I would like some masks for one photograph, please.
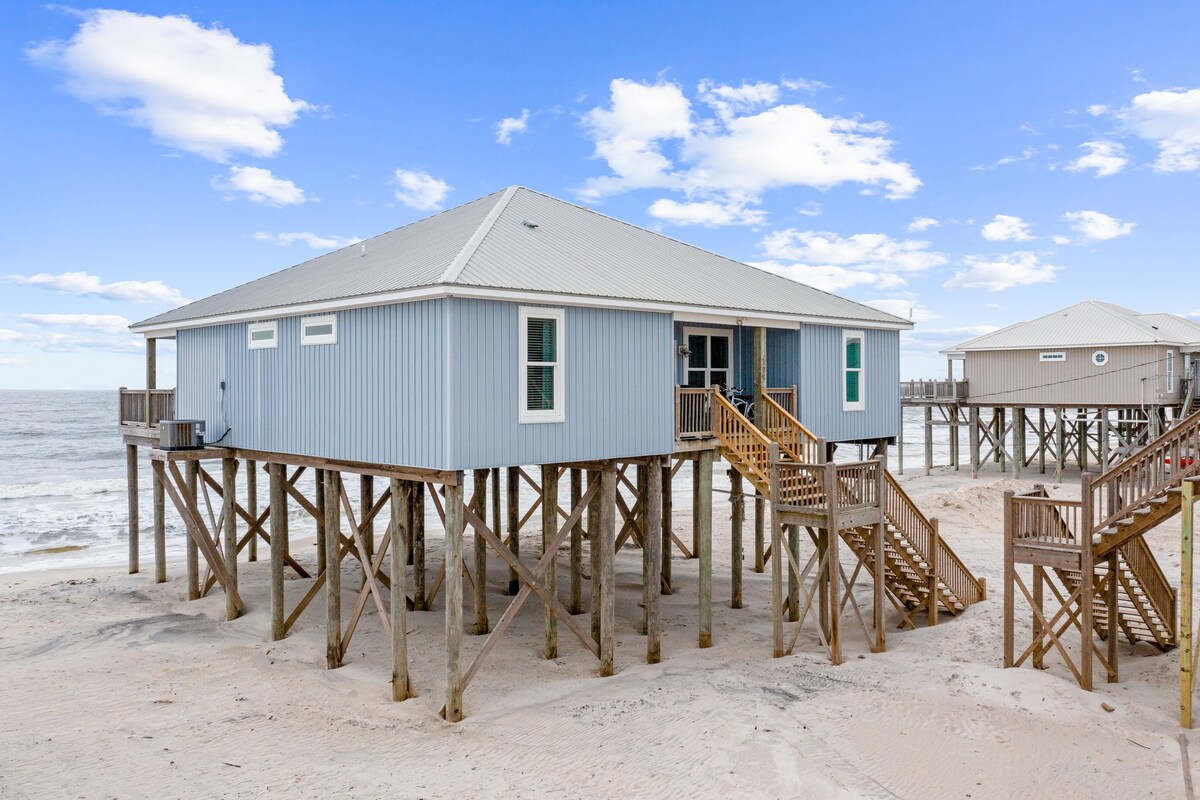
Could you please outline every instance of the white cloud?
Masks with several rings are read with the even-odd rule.
[[[993,292],[1002,291],[1013,287],[1053,282],[1061,268],[1053,265],[1042,263],[1036,253],[1025,251],[1018,251],[1011,254],[996,257],[990,256],[969,256],[963,260],[967,269],[957,271],[953,277],[943,285],[948,289],[985,289]]]
[[[1091,240],[1107,240],[1130,234],[1136,227],[1136,223],[1123,221],[1100,212],[1086,210],[1065,213],[1062,218],[1069,223],[1071,228],[1085,238]]]
[[[648,213],[654,217],[678,225],[702,225],[708,227],[716,227],[726,225],[760,225],[765,223],[767,215],[765,211],[757,208],[748,208],[745,203],[708,201],[680,202],[667,198],[655,200],[648,209]]]
[[[595,156],[607,162],[612,174],[588,179],[578,192],[582,199],[592,201],[633,189],[656,188],[683,192],[688,202],[714,201],[720,204],[755,204],[766,190],[801,185],[825,190],[844,183],[861,183],[866,193],[881,192],[892,199],[910,196],[922,184],[908,164],[891,158],[893,142],[883,136],[887,126],[855,118],[827,117],[804,105],[779,103],[779,86],[768,83],[744,83],[736,87],[705,80],[697,88],[697,100],[714,112],[710,117],[695,108],[679,85],[663,81],[650,85],[617,78],[610,83],[610,106],[594,108],[583,117],[584,127],[595,146]]]
[[[79,328],[92,330],[112,335],[128,335],[128,328],[131,323],[127,318],[118,315],[98,314],[74,314],[48,313],[46,314],[20,314],[20,319],[40,325],[70,328]]]
[[[0,329],[0,343],[6,343],[18,341],[22,338],[22,333],[8,329]]]
[[[510,117],[502,119],[496,126],[495,131],[495,142],[505,145],[511,144],[513,136],[526,132],[530,113],[528,109],[523,109],[519,117]]]
[[[815,201],[807,201],[802,206],[795,209],[796,213],[802,216],[811,217],[816,217],[821,215],[823,210],[822,204]]]
[[[803,91],[813,94],[830,87],[828,85],[818,80],[810,80],[802,78],[797,78],[791,79],[783,78],[780,82],[781,86],[786,89],[792,91]]]
[[[1029,224],[1018,217],[1009,215],[997,214],[992,221],[982,226],[981,234],[987,241],[1027,241],[1033,239]]]
[[[157,280],[149,281],[118,281],[105,284],[100,277],[84,272],[66,272],[56,275],[41,273],[30,276],[18,275],[8,275],[4,279],[15,284],[38,286],[64,293],[79,296],[90,296],[132,303],[154,303],[176,306],[190,302],[178,291]]]
[[[395,192],[396,199],[408,207],[426,211],[439,209],[452,189],[447,183],[424,172],[396,169],[394,173],[394,181],[398,187]]]
[[[1069,236],[1061,235],[1053,235],[1052,238],[1053,243],[1057,245],[1067,245],[1071,244],[1073,240]]]
[[[1098,140],[1082,143],[1079,148],[1086,149],[1087,153],[1064,167],[1066,171],[1079,172],[1090,170],[1095,170],[1095,178],[1113,175],[1121,171],[1128,163],[1125,147],[1121,143],[1107,140]]]
[[[116,116],[147,130],[166,145],[222,162],[237,152],[262,157],[276,156],[284,143],[277,129],[291,124],[300,112],[310,109],[309,103],[288,97],[281,77],[275,73],[272,49],[268,44],[246,44],[218,24],[207,29],[185,16],[155,16],[116,10],[82,11],[84,21],[71,39],[45,41],[26,51],[31,60],[63,73],[65,90],[106,114]]]
[[[316,250],[329,250],[341,248],[362,241],[357,237],[322,236],[309,232],[288,232],[272,233],[260,231],[253,234],[254,239],[260,241],[271,242],[281,246],[289,246],[297,242],[301,242]]]
[[[835,291],[862,285],[870,285],[886,289],[905,285],[907,275],[921,272],[946,263],[948,259],[940,253],[928,250],[930,242],[911,240],[894,240],[883,234],[859,234],[843,237],[838,234],[788,229],[769,233],[760,244],[768,259],[755,265],[827,291]]]
[[[1173,89],[1146,93],[1135,96],[1129,105],[1113,113],[1134,134],[1155,144],[1160,151],[1153,167],[1159,172],[1200,171],[1200,89]]]
[[[978,164],[969,168],[973,171],[984,171],[993,170],[999,167],[1021,162],[1026,161],[1034,157],[1038,153],[1038,149],[1034,147],[1025,147],[1019,155],[1010,155],[1002,157],[992,164],[988,165]]]
[[[914,300],[899,297],[897,298],[883,298],[863,301],[868,305],[898,317],[916,322],[924,322],[939,319],[940,315],[929,310]]]
[[[1094,117],[1105,115],[1110,110],[1105,104],[1092,104],[1087,107],[1087,113]]]
[[[303,204],[306,200],[305,191],[289,180],[276,177],[269,169],[257,167],[236,165],[230,167],[228,179],[222,180],[218,178],[213,180],[213,187],[230,194],[236,192],[243,194],[246,198],[256,203],[278,207]]]
[[[918,216],[913,219],[911,223],[907,226],[907,230],[911,232],[922,232],[934,227],[940,226],[940,222],[936,219],[930,217]]]
[[[919,353],[932,354],[999,329],[995,325],[978,325],[938,328],[919,328],[915,330],[901,332],[901,350],[907,353]]]

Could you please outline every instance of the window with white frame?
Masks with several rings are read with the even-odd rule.
[[[861,411],[865,409],[864,351],[864,334],[860,331],[843,331],[842,365],[843,369],[843,411]]]
[[[264,322],[252,323],[247,326],[247,341],[248,349],[275,349],[278,344],[278,321],[268,321]]]
[[[322,315],[324,316],[302,317],[301,322],[301,345],[306,346],[332,344],[337,344],[337,315]]]
[[[519,396],[520,407],[519,422],[524,423],[562,422],[564,417],[562,358],[564,310],[529,307],[521,307],[520,312],[519,348],[520,352]]]
[[[1172,350],[1168,350],[1166,356],[1166,394],[1173,395],[1176,391],[1175,368],[1175,352]]]

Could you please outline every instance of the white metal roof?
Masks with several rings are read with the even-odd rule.
[[[133,331],[149,333],[311,310],[331,310],[443,295],[492,296],[527,300],[577,298],[604,305],[755,317],[816,321],[898,329],[912,327],[909,321],[523,187],[512,187],[480,199],[135,324]]]
[[[1033,320],[1017,323],[943,350],[944,354],[955,355],[970,351],[1137,345],[1157,344],[1183,346],[1200,343],[1200,325],[1178,316],[1163,313],[1143,314],[1110,303],[1088,300]]]

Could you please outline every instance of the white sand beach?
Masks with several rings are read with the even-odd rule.
[[[970,568],[987,579],[990,596],[957,619],[914,631],[889,630],[887,653],[871,655],[849,614],[843,630],[846,664],[831,666],[814,637],[803,635],[792,657],[771,658],[768,576],[746,571],[746,609],[729,609],[728,503],[718,494],[715,515],[715,646],[696,648],[696,562],[675,561],[677,594],[663,598],[664,661],[644,664],[644,638],[636,634],[641,554],[628,548],[617,557],[618,622],[617,675],[604,679],[595,676],[595,661],[562,628],[558,660],[541,660],[542,607],[531,601],[466,692],[464,721],[443,723],[442,598],[431,613],[410,613],[409,653],[418,697],[400,704],[390,701],[390,647],[377,617],[366,614],[341,669],[325,671],[321,603],[313,603],[287,640],[268,641],[268,564],[241,564],[246,615],[226,623],[221,593],[187,603],[180,562],[172,561],[166,585],[114,568],[17,574],[0,578],[0,797],[156,798],[213,797],[902,797],[1183,797],[1178,720],[1177,654],[1121,643],[1121,682],[1082,692],[1056,655],[1047,656],[1047,670],[1001,669],[1001,493],[1033,482],[939,470],[931,477],[908,475],[902,482]],[[1178,577],[1178,522],[1169,522],[1147,538],[1173,582]],[[504,566],[493,557],[489,590],[493,623],[507,604]],[[344,586],[348,608],[360,583],[347,562]],[[316,560],[310,541],[293,538],[301,560]],[[431,564],[440,559],[440,531],[430,531]],[[464,658],[471,659],[484,638],[467,635]],[[679,513],[675,529],[686,533],[689,520]]]

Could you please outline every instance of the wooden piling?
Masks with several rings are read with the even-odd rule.
[[[1195,679],[1193,668],[1193,567],[1195,483],[1185,480],[1181,485],[1181,577],[1178,595],[1179,613],[1178,637],[1180,654],[1180,725],[1187,730],[1192,727],[1193,702]]]
[[[507,470],[506,482],[507,545],[514,557],[519,557],[520,549],[520,520],[519,487],[520,483],[519,468],[510,466]],[[509,567],[508,592],[509,596],[514,596],[520,591],[520,581],[516,571]]]
[[[140,527],[139,510],[138,477],[138,449],[136,445],[126,444],[127,495],[128,523],[128,574],[135,574],[139,572],[139,531]]]
[[[701,450],[697,461],[698,477],[696,484],[698,489],[699,501],[697,505],[697,521],[699,572],[699,648],[712,647],[712,496],[713,450]]]
[[[187,535],[185,546],[187,595],[189,600],[199,599],[200,593],[199,550],[195,538],[191,535]],[[197,500],[199,463],[193,460],[185,462],[185,481],[189,502],[194,506]]]
[[[1099,447],[1100,469],[1102,473],[1108,471],[1110,464],[1110,430],[1109,409],[1099,409],[1098,414],[1100,415],[1098,436],[1099,434]]]
[[[558,483],[559,479],[558,468],[552,465],[542,465],[541,470],[541,484],[542,496],[541,521],[543,557],[547,556],[548,548],[552,547],[557,533]],[[547,607],[544,614],[544,636],[543,659],[554,659],[558,657],[557,616]],[[543,587],[549,595],[555,596],[557,592],[557,553],[550,553],[551,559],[543,578]]]
[[[644,496],[645,548],[648,555],[649,567],[647,573],[648,586],[644,596],[647,626],[647,663],[658,663],[661,659],[661,625],[659,603],[663,549],[665,545],[661,536],[663,507],[663,469],[651,462],[646,471],[646,491]]]
[[[674,546],[672,539],[673,521],[672,463],[670,458],[666,458],[661,468],[662,501],[661,552],[661,593],[669,595],[672,591],[672,562]]]
[[[587,510],[587,529],[589,544],[591,630],[591,636],[598,645],[601,639],[601,577],[600,508],[602,492],[598,492],[592,497]],[[587,472],[589,485],[595,480],[600,480],[600,471],[590,470]]]
[[[1020,480],[1026,459],[1026,442],[1025,438],[1026,426],[1026,413],[1024,408],[1019,407],[1013,409],[1013,444],[1014,452],[1013,456],[1012,473],[1013,478]]]
[[[825,466],[825,494],[828,499],[826,524],[824,530],[824,550],[827,561],[824,582],[828,587],[828,640],[831,662],[836,665],[842,662],[840,642],[840,611],[842,607],[840,599],[839,584],[841,572],[838,550],[839,533],[837,515],[837,489],[836,464],[830,463]]]
[[[1080,594],[1081,662],[1080,660],[1081,688],[1087,691],[1093,691],[1093,668],[1094,662],[1093,647],[1095,635],[1093,605],[1094,591],[1083,590]],[[1091,475],[1085,472],[1081,477],[1081,495],[1083,502],[1079,517],[1079,522],[1081,534],[1077,537],[1080,543],[1080,573],[1085,583],[1090,582],[1094,573],[1092,525],[1093,513],[1091,498]]]
[[[600,599],[600,662],[599,675],[611,676],[614,672],[615,630],[615,603],[614,564],[615,532],[616,478],[614,465],[610,462],[602,469],[599,509],[599,519]]]
[[[779,454],[779,445],[772,441],[769,447],[771,510],[771,548],[774,556],[771,560],[772,578],[772,586],[770,611],[772,623],[773,654],[776,659],[785,655],[783,636],[783,574],[786,558],[782,557],[783,528],[781,516],[777,508],[776,500],[779,496],[780,479],[778,462]]]
[[[1045,408],[1038,408],[1038,448],[1039,470],[1039,474],[1045,474],[1046,468],[1047,430]]]
[[[649,528],[646,515],[647,467],[640,464],[635,467],[635,485],[637,489],[637,497],[634,502],[635,511],[633,511],[634,527],[634,535],[640,545],[642,560],[642,612],[640,620],[639,634],[648,635],[649,598],[652,593],[657,596],[661,590],[661,580],[658,574],[651,575],[650,554],[645,540],[649,538]]]
[[[410,496],[409,517],[411,521],[410,533],[412,540],[410,549],[412,553],[414,610],[428,610],[426,594],[426,553],[425,530],[425,501],[426,485],[420,481],[412,481],[409,486]]]
[[[224,457],[222,461],[222,476],[224,551],[225,567],[229,577],[230,587],[226,587],[226,620],[236,619],[239,614],[236,591],[229,591],[231,587],[236,590],[238,586],[237,545],[236,482],[237,460],[231,457]]]
[[[326,571],[326,563],[327,549],[325,532],[326,506],[326,496],[325,483],[326,471],[322,469],[315,469],[314,474],[316,506],[317,510],[316,529],[318,564],[318,573]]]
[[[164,583],[167,579],[166,553],[165,516],[165,492],[162,480],[156,473],[152,473],[153,487],[153,514],[154,536],[155,576],[155,583]]]
[[[341,531],[340,494],[341,476],[338,472],[324,471],[323,479],[324,515],[323,533],[325,558],[326,630],[327,635],[326,662],[327,669],[335,669],[341,667],[343,655],[341,643],[341,570],[340,549]]]
[[[1061,483],[1063,474],[1065,454],[1064,409],[1056,409],[1054,430],[1056,455],[1056,468],[1055,477],[1056,483]]]
[[[699,455],[692,462],[692,531],[693,535],[692,550],[692,558],[698,558],[700,549],[701,525],[699,514],[700,514],[701,493],[699,467]]]
[[[464,509],[463,504],[463,487],[464,475],[460,471],[455,482],[445,487],[446,539],[445,562],[445,588],[446,696],[444,717],[449,723],[462,720],[463,708],[462,701],[463,693],[462,674],[460,669],[463,634],[463,581],[462,577]]]
[[[756,491],[754,498],[754,572],[762,574],[765,570],[765,554],[766,498]]]
[[[249,517],[253,520],[257,520],[259,515],[258,510],[257,469],[256,461],[252,459],[245,459],[246,495],[246,510]],[[258,559],[258,533],[253,533],[247,543],[248,555],[248,561],[255,563]]]
[[[570,575],[570,585],[568,607],[568,612],[573,615],[582,613],[583,607],[582,603],[583,543],[583,515],[580,515],[573,526],[570,535],[570,555],[569,559]],[[582,470],[573,467],[570,471],[570,509],[574,510],[582,500]]]
[[[728,474],[730,481],[731,524],[731,608],[738,609],[743,608],[743,545],[742,538],[745,515],[745,501],[742,476],[736,469],[729,469]]]
[[[968,428],[968,442],[971,467],[971,476],[973,480],[978,478],[980,466],[980,428],[979,409],[975,406],[970,406],[968,414],[969,419]]]
[[[926,476],[930,475],[933,464],[933,409],[931,405],[924,406],[924,473]]]
[[[474,558],[474,591],[473,595],[475,620],[472,629],[473,635],[483,635],[489,633],[490,625],[488,617],[486,585],[487,579],[487,559],[486,542],[479,530],[473,530]],[[487,485],[490,472],[486,469],[473,470],[473,487],[474,495],[473,512],[479,519],[487,520]]]
[[[394,701],[402,701],[413,696],[408,664],[407,631],[407,599],[408,585],[406,564],[408,548],[407,541],[411,536],[411,530],[405,528],[412,518],[411,497],[413,483],[392,478],[390,484],[390,521],[389,525],[390,569],[390,618],[393,646],[392,691]]]
[[[272,641],[281,640],[286,635],[285,616],[284,567],[288,536],[287,494],[284,488],[284,466],[277,463],[268,463],[270,524],[271,538],[270,544],[271,618],[270,628]]]
[[[374,477],[370,475],[360,475],[360,502],[359,521],[367,520],[362,530],[361,535],[365,552],[365,558],[369,564],[372,560],[375,552],[374,519],[366,520],[374,504]]]
[[[1007,669],[1014,666],[1015,587],[1015,566],[1013,549],[1013,528],[1015,521],[1013,515],[1013,498],[1016,492],[1009,490],[1003,494],[1003,551],[1004,555],[1003,578],[1003,665]]]

